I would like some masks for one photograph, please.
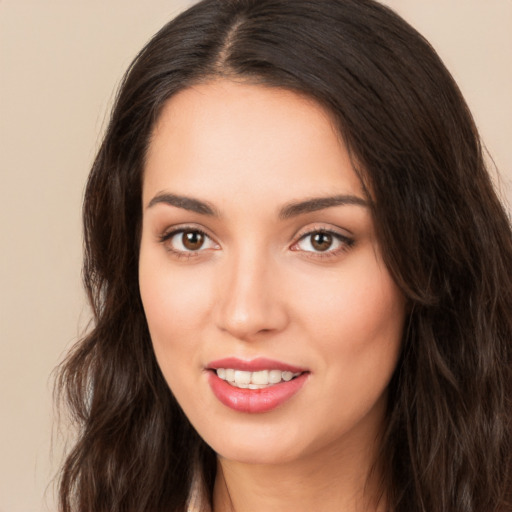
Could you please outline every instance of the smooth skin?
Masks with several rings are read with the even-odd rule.
[[[315,102],[287,90],[224,80],[205,83],[183,90],[168,101],[154,129],[146,161],[143,184],[143,222],[139,269],[140,291],[157,360],[170,387],[195,429],[218,454],[219,468],[214,495],[214,512],[297,511],[343,511],[380,510],[374,499],[378,470],[368,479],[383,426],[388,385],[400,353],[406,302],[383,262],[367,200],[346,149],[325,110]],[[308,380],[294,396],[274,410],[258,414],[235,411],[218,401],[209,384],[208,363],[228,356],[246,360],[264,357],[307,369]]]

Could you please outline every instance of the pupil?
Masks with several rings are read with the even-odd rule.
[[[332,243],[332,235],[325,233],[316,233],[312,238],[312,244],[315,249],[319,251],[326,251],[331,247]]]
[[[184,247],[190,250],[196,250],[200,249],[204,242],[204,236],[199,232],[192,231],[188,232],[184,232],[182,240]]]

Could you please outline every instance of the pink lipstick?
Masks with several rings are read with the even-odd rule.
[[[264,358],[259,358],[247,361],[231,357],[211,362],[207,367],[209,371],[209,383],[213,393],[221,403],[238,412],[253,413],[261,413],[270,411],[283,404],[290,399],[300,390],[307,380],[309,372],[302,368],[277,361]]]

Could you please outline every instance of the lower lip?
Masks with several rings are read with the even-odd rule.
[[[214,394],[219,401],[226,406],[238,412],[251,413],[262,413],[270,411],[281,405],[293,397],[302,387],[307,379],[308,373],[304,373],[297,377],[287,382],[283,382],[265,388],[253,390],[234,387],[218,377],[214,371],[210,371],[209,379],[209,383]]]

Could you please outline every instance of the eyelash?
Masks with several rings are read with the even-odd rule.
[[[302,234],[297,241],[291,247],[292,250],[301,250],[299,249],[294,249],[301,241],[318,234],[331,236],[335,240],[339,242],[340,246],[335,249],[328,249],[325,251],[303,251],[308,253],[308,257],[322,259],[333,258],[351,249],[355,243],[354,239],[333,230],[322,228],[316,228]]]
[[[199,228],[194,226],[182,226],[171,231],[166,232],[159,236],[159,242],[163,244],[167,250],[175,256],[180,259],[188,259],[200,256],[201,250],[196,251],[192,250],[184,251],[173,248],[169,241],[175,236],[179,234],[183,234],[188,232],[202,235],[206,239],[213,240],[206,232]]]
[[[335,231],[322,228],[316,228],[300,235],[297,241],[293,243],[290,249],[294,251],[302,250],[296,248],[300,242],[305,240],[309,237],[319,234],[331,236],[341,244],[335,250],[329,249],[325,251],[307,251],[303,250],[304,253],[308,253],[308,257],[321,259],[332,258],[337,256],[341,253],[349,250],[354,246],[355,240],[339,233]],[[182,226],[159,236],[159,242],[165,245],[166,249],[175,256],[180,259],[188,259],[200,256],[205,249],[191,250],[180,250],[173,248],[169,242],[174,236],[188,232],[198,234],[215,243],[211,237],[206,232],[199,228],[194,226]]]

